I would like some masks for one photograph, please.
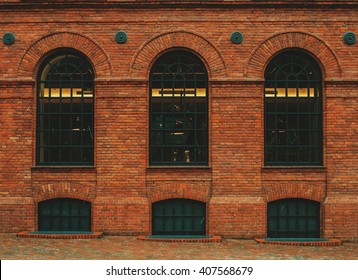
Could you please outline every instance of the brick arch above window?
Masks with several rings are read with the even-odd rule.
[[[318,59],[323,68],[322,71],[325,80],[334,80],[342,78],[342,70],[340,64],[336,55],[326,43],[316,36],[302,32],[287,32],[274,35],[271,37],[265,40],[258,46],[252,52],[246,63],[244,75],[246,78],[253,79],[263,79],[265,69],[267,64],[274,55],[283,50],[296,48],[308,51]]]
[[[184,199],[190,199],[199,201],[204,202],[208,202],[210,199],[210,190],[208,186],[202,185],[197,185],[179,184],[181,183],[175,184],[167,184],[163,184],[150,187],[147,188],[147,193],[149,201],[152,203],[159,201],[170,199],[175,199],[179,198]]]
[[[165,51],[175,48],[181,48],[191,50],[195,52],[203,59],[207,67],[209,77],[214,78],[226,77],[226,66],[220,53],[214,45],[206,39],[194,33],[185,31],[173,31],[158,35],[157,35],[145,42],[137,52],[132,60],[130,70],[130,76],[134,78],[148,79],[150,69],[153,62],[157,57]]]
[[[74,49],[84,54],[92,62],[96,75],[96,79],[110,76],[112,72],[109,56],[107,54],[95,41],[83,35],[70,32],[59,32],[49,34],[41,38],[32,44],[25,52],[20,61],[17,71],[17,75],[20,77],[35,78],[37,74],[37,67],[45,55],[54,50],[64,48]]]
[[[50,183],[34,187],[34,201],[37,203],[41,201],[47,200],[55,198],[71,198],[83,200],[91,202],[95,202],[94,201],[96,197],[96,193],[95,188],[87,185],[68,181],[58,181],[60,182]]]
[[[324,182],[311,183],[307,184],[308,183],[292,182],[287,183],[282,182],[282,183],[273,184],[269,184],[262,187],[263,195],[267,202],[288,198],[300,198],[317,201],[318,202],[323,202],[326,195],[326,191]]]

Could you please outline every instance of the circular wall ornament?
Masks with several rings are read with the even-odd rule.
[[[3,43],[7,45],[12,45],[15,41],[15,35],[13,33],[9,32],[8,32],[4,34],[2,40],[3,38]]]
[[[345,43],[349,45],[351,45],[355,43],[356,41],[356,35],[352,32],[349,31],[349,32],[344,33],[343,38]]]
[[[116,43],[124,44],[127,40],[127,35],[125,31],[118,31],[115,35],[115,40],[118,42]]]
[[[230,36],[232,42],[236,44],[240,44],[243,40],[243,34],[241,32],[235,31],[236,32],[232,32]]]

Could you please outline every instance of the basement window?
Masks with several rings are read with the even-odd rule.
[[[65,198],[59,198],[42,201],[38,205],[38,230],[44,232],[91,232],[91,203],[87,201],[77,199]]]
[[[274,201],[268,203],[268,232],[267,234],[268,238],[320,238],[320,203],[315,201],[304,199],[282,199]]]
[[[184,236],[204,236],[206,231],[206,204],[203,202],[187,199],[167,199],[169,200],[164,200],[153,203],[152,208],[152,229],[153,235]]]

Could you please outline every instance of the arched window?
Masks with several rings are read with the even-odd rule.
[[[283,199],[274,201],[268,203],[268,238],[320,238],[320,203],[315,201],[304,199]]]
[[[158,58],[151,70],[150,79],[150,164],[155,165],[207,165],[208,159],[208,136],[207,75],[206,68],[200,59],[196,56],[189,52],[183,51],[171,51]]]
[[[203,202],[187,199],[170,199],[153,203],[152,208],[152,229],[153,235],[205,235],[206,229],[206,204]]]
[[[55,199],[52,199],[40,202],[38,205],[38,231],[84,231],[88,232],[91,231],[91,203],[83,200],[67,198],[59,198]]]
[[[321,165],[323,160],[322,151],[322,81],[320,68],[313,58],[303,52],[297,51],[288,51],[277,55],[271,60],[268,65],[265,72],[265,165]]]
[[[87,59],[77,52],[69,51],[65,51],[51,56],[45,60],[40,69],[38,77],[37,116],[37,165],[92,165],[94,152],[93,145],[93,100],[94,76],[92,68]]]

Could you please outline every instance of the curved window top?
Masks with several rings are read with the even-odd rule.
[[[86,82],[90,82],[88,83],[89,89],[91,89],[94,76],[92,67],[86,58],[80,55],[75,52],[67,52],[64,54],[57,54],[48,58],[43,64],[42,68],[40,70],[39,82],[51,82],[57,84],[59,89],[63,82],[67,86],[66,89],[78,87],[84,90],[86,86]],[[62,86],[62,97],[66,97],[66,93],[69,94],[69,90],[63,90],[66,88]],[[74,95],[71,95],[71,97],[76,97],[77,92],[74,92]],[[56,93],[52,92],[53,93],[52,97],[55,97]],[[39,92],[43,94],[47,90]]]
[[[151,97],[167,97],[180,96],[178,97],[188,96],[205,97],[207,94],[206,90],[207,76],[206,68],[200,59],[192,53],[183,51],[176,51],[172,52],[169,52],[163,55],[156,61],[151,70],[151,82],[152,84]]]
[[[277,55],[271,60],[266,68],[265,73],[265,81],[288,82],[297,82],[301,81],[320,82],[321,80],[321,71],[319,65],[314,61],[312,57],[305,53],[298,51],[288,51]]]

